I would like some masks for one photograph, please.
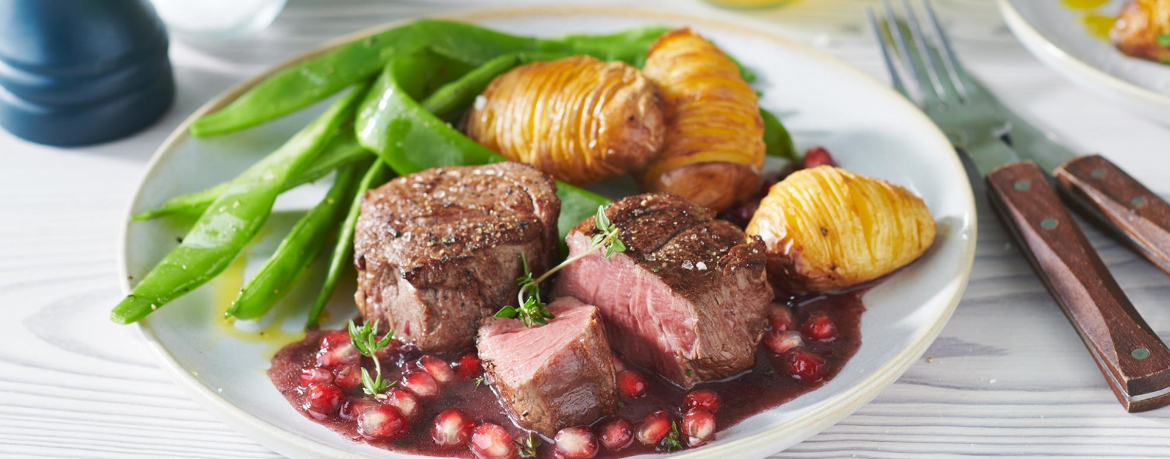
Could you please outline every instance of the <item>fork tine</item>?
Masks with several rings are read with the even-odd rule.
[[[943,58],[943,63],[952,84],[958,92],[961,98],[966,99],[970,97],[971,93],[962,80],[968,78],[967,74],[955,56],[948,37],[944,32],[929,0],[921,0],[927,19],[931,26],[934,38],[938,41],[938,48]]]
[[[898,72],[889,46],[876,19],[872,8],[866,7],[866,14],[870,28],[873,33],[879,48],[893,87],[906,98],[913,101],[913,97],[911,96],[903,82],[902,78]]]
[[[903,63],[906,68],[910,69],[911,73],[916,81],[919,95],[922,96],[924,105],[937,100],[937,93],[933,93],[933,86],[929,86],[927,78],[923,73],[922,69],[915,65],[905,38],[898,23],[897,16],[894,12],[888,0],[883,0],[883,7],[886,13],[887,18],[885,22]]]
[[[939,71],[935,64],[933,53],[925,40],[918,20],[917,15],[911,6],[909,0],[902,0],[903,9],[906,17],[906,21],[916,48],[916,55],[920,59],[936,95],[941,99],[946,100],[949,93],[945,90],[939,76]]]

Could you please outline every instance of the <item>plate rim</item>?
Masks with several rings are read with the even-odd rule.
[[[891,94],[925,125],[934,126],[932,122],[912,104],[872,77],[842,60],[804,44],[769,31],[757,24],[747,27],[722,18],[701,17],[693,14],[632,7],[570,6],[530,6],[505,8],[489,8],[418,17],[384,23],[340,36],[273,66],[260,74],[240,82],[206,102],[180,123],[163,141],[149,160],[125,210],[117,257],[120,287],[125,295],[131,290],[128,268],[131,218],[136,204],[141,200],[147,182],[155,176],[160,162],[173,153],[178,142],[188,136],[190,124],[200,116],[223,107],[266,78],[284,69],[319,55],[343,43],[390,28],[425,18],[437,18],[472,22],[485,19],[529,15],[558,15],[591,14],[668,20],[703,25],[755,36],[795,50],[809,57],[829,64],[838,70],[852,74],[872,90]],[[975,257],[978,217],[973,190],[965,179],[960,193],[970,216],[967,243],[961,250],[961,264],[958,275],[937,292],[935,296],[945,296],[945,308],[932,325],[923,330],[894,356],[853,387],[837,395],[818,409],[809,410],[778,426],[750,434],[736,441],[715,442],[702,448],[675,455],[682,458],[716,457],[724,454],[751,457],[764,450],[774,453],[798,443],[834,424],[866,404],[899,378],[932,344],[953,314],[970,279]],[[147,345],[158,364],[192,399],[219,419],[265,447],[282,454],[308,453],[317,457],[356,459],[369,456],[335,448],[298,435],[270,423],[222,398],[214,389],[204,385],[171,354],[150,326],[151,317],[147,317],[135,324],[139,336]],[[961,176],[967,176],[957,155],[949,155],[951,166]],[[944,134],[935,127],[936,143],[951,146]],[[396,453],[404,458],[418,456]]]
[[[1157,106],[1164,110],[1170,109],[1170,95],[1158,92],[1114,75],[1094,66],[1062,48],[1037,29],[1015,6],[1014,0],[998,0],[999,9],[1008,27],[1026,49],[1049,67],[1084,87],[1106,95],[1119,95],[1127,98],[1130,104]],[[1055,61],[1065,65],[1054,65]],[[1079,78],[1069,74],[1074,72]]]

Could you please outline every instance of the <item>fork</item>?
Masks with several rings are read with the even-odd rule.
[[[991,204],[1034,270],[1077,331],[1123,407],[1130,412],[1153,409],[1170,404],[1170,351],[1139,315],[1053,190],[1047,175],[1032,161],[1022,161],[1019,152],[1005,142],[1016,118],[961,66],[928,0],[921,0],[929,30],[923,28],[908,0],[901,0],[906,19],[899,19],[888,0],[882,3],[883,18],[868,8],[866,16],[877,40],[894,89],[916,104],[945,132],[961,156],[965,156],[986,179]]]

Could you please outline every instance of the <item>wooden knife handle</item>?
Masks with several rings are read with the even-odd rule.
[[[1068,201],[1101,224],[1106,229],[1113,232],[1156,266],[1170,275],[1170,205],[1107,159],[1098,155],[1075,158],[1057,168],[1054,175]]]
[[[1035,271],[1076,329],[1123,406],[1130,412],[1142,411],[1170,404],[1170,351],[1150,328],[1134,308],[1051,187],[1044,173],[1031,161],[1008,163],[987,175],[988,191],[996,209]]]

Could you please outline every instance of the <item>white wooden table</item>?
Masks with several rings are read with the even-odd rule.
[[[180,88],[175,106],[156,126],[128,139],[88,148],[59,149],[29,144],[0,131],[0,393],[0,457],[125,458],[129,457],[262,458],[278,456],[231,430],[193,403],[158,369],[133,330],[107,321],[109,308],[122,297],[116,277],[116,240],[128,198],[154,149],[179,122],[206,100],[237,82],[326,39],[383,22],[458,8],[498,6],[500,1],[440,0],[389,3],[373,1],[293,1],[272,27],[249,38],[225,44],[173,44],[171,54]],[[981,203],[980,242],[973,278],[953,319],[923,359],[861,411],[777,457],[867,457],[936,458],[956,456],[1066,457],[1170,457],[1170,409],[1129,415],[1120,408],[1071,327],[1009,241],[985,203]],[[1034,60],[1011,37],[988,0],[938,0],[966,64],[1007,101],[1088,152],[1102,152],[1159,193],[1170,194],[1170,131],[1128,114],[1063,79]],[[778,32],[815,45],[884,80],[878,56],[861,22],[862,0],[804,0],[784,8],[751,14]],[[1170,339],[1170,279],[1125,249],[1090,229],[1092,241],[1140,311],[1160,335]],[[713,9],[691,0],[673,0],[658,6],[716,14]]]

